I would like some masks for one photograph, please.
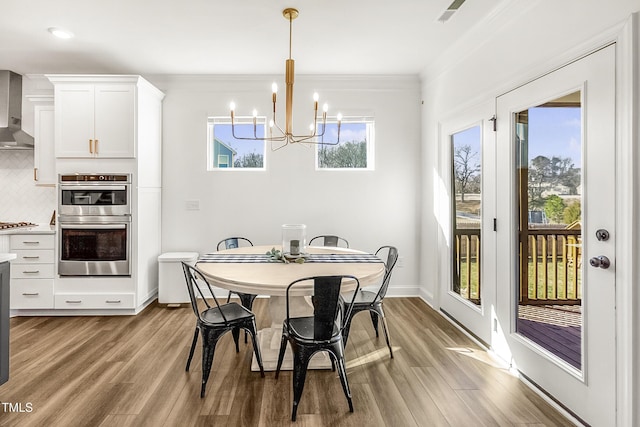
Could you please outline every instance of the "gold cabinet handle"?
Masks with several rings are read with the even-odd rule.
[[[38,182],[38,168],[34,168],[34,181]]]
[[[99,140],[97,139],[95,139],[95,147],[94,151],[96,155],[97,155],[99,151],[98,148]]]
[[[93,140],[91,139],[89,139],[89,148],[90,154],[93,154]]]

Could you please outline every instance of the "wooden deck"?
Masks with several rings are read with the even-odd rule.
[[[581,370],[581,336],[582,318],[580,306],[560,305],[537,306],[531,305],[520,305],[517,329],[520,334],[553,353],[576,368]]]
[[[368,314],[355,316],[346,352],[348,376],[353,396],[354,413],[350,413],[336,373],[329,370],[309,371],[295,424],[290,422],[292,399],[292,378],[290,372],[283,372],[277,381],[269,371],[264,378],[249,369],[252,354],[251,345],[241,345],[240,354],[236,353],[229,333],[219,341],[205,399],[199,397],[201,375],[200,342],[189,373],[184,370],[195,322],[190,308],[168,309],[154,304],[136,316],[84,317],[24,317],[11,319],[11,372],[9,381],[0,387],[0,401],[32,407],[32,412],[0,411],[0,426],[93,426],[270,426],[454,426],[572,426],[570,422],[419,298],[388,298],[385,302],[395,358],[391,360],[383,337],[376,338]],[[270,324],[266,299],[257,299],[254,306],[259,328]]]

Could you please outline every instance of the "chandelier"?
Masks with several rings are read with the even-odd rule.
[[[321,131],[318,131],[318,103],[319,97],[318,93],[313,93],[313,106],[314,112],[313,121],[309,128],[309,133],[300,135],[293,133],[293,123],[292,119],[293,103],[294,69],[294,61],[291,56],[292,47],[292,21],[300,15],[296,8],[285,8],[282,13],[285,19],[289,21],[290,32],[289,37],[289,57],[286,61],[286,72],[285,76],[286,88],[285,121],[283,127],[278,124],[276,117],[276,105],[278,88],[276,83],[272,83],[272,117],[269,122],[269,136],[261,137],[257,136],[257,110],[253,109],[253,137],[235,135],[235,102],[230,103],[230,112],[233,138],[240,140],[267,141],[274,142],[284,142],[279,146],[271,149],[276,150],[289,144],[298,143],[307,143],[327,145],[337,145],[340,140],[340,131],[342,116],[339,112],[337,116],[337,138],[335,142],[324,142],[323,138],[326,130],[326,122],[328,106],[325,102],[323,106],[321,120]],[[274,137],[274,127],[277,131]]]

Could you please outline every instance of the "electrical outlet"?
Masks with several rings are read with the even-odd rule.
[[[200,204],[199,200],[188,200],[186,201],[185,202],[185,209],[188,210],[200,210]]]

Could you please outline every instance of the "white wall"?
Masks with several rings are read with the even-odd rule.
[[[320,234],[338,234],[348,239],[352,247],[372,252],[382,245],[391,244],[398,247],[403,264],[394,271],[389,294],[416,294],[418,281],[418,263],[420,172],[420,83],[417,77],[326,77],[296,76],[294,103],[294,124],[306,127],[311,120],[311,96],[314,90],[320,93],[321,103],[327,100],[334,115],[338,110],[345,115],[371,115],[375,117],[375,171],[315,171],[314,150],[303,146],[289,146],[274,152],[267,150],[266,171],[206,171],[207,116],[228,116],[229,101],[237,102],[237,115],[250,115],[254,106],[263,114],[270,112],[271,84],[274,80],[282,87],[282,76],[182,77],[153,76],[148,79],[166,94],[163,104],[163,207],[162,240],[163,252],[182,251],[210,252],[221,238],[233,235],[247,236],[257,245],[278,244],[281,240],[281,225],[285,223],[305,223],[308,237]],[[199,200],[200,211],[187,211],[184,203],[189,200]]]

